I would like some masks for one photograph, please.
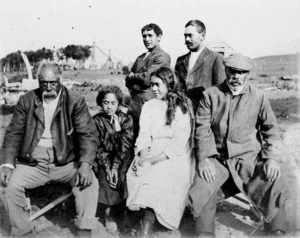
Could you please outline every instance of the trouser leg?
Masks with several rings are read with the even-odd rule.
[[[155,214],[152,208],[147,208],[143,210],[145,211],[144,212],[142,226],[139,233],[140,233],[140,236],[145,237],[149,237],[153,233],[153,229],[155,221]]]
[[[210,159],[215,166],[216,171],[215,178],[213,182],[208,182],[204,179],[199,176],[198,171],[189,192],[189,199],[190,207],[192,212],[196,218],[196,231],[198,236],[201,233],[208,233],[215,234],[215,219],[217,196],[217,191],[224,183],[229,177],[229,171],[221,162],[216,159]]]
[[[97,210],[99,189],[99,185],[98,181],[93,172],[93,183],[85,189],[81,189],[80,187],[75,186],[76,177],[79,166],[77,162],[73,162],[63,166],[58,166],[52,169],[51,170],[51,178],[56,181],[65,183],[70,182],[72,186],[72,191],[75,197],[75,203],[77,215],[75,221],[76,226],[80,229],[91,229],[96,228],[98,221],[95,216]]]
[[[215,223],[216,211],[217,197],[217,192],[214,193],[214,194],[205,206],[202,211],[199,217],[196,218],[196,235],[204,234],[206,233],[215,234]]]
[[[23,165],[17,165],[13,172],[11,177],[7,186],[3,188],[4,198],[6,207],[9,217],[11,225],[11,235],[16,236],[20,236],[24,235],[32,230],[32,226],[29,220],[29,216],[28,212],[26,208],[27,207],[25,195],[25,189],[32,189],[44,185],[48,182],[48,178],[46,172],[38,166],[34,167]]]
[[[155,222],[155,214],[153,210],[154,209],[146,208],[144,211],[144,212],[143,222],[151,222],[149,223],[154,224]]]
[[[143,103],[140,97],[139,98],[139,94],[133,96],[131,101],[129,105],[127,114],[131,116],[133,120],[133,126],[134,140],[138,137],[139,127],[139,121],[142,105],[143,107]]]
[[[266,231],[272,231],[279,230],[286,231],[286,224],[285,203],[288,198],[289,194],[288,187],[286,183],[284,174],[280,177],[271,182],[272,181],[267,181],[264,170],[264,165],[266,160],[262,159],[258,156],[257,160],[253,175],[248,182],[243,184],[248,196],[264,217],[266,222]]]
[[[269,223],[265,223],[264,225],[264,229],[266,232],[270,232],[278,230],[285,231],[287,231],[286,214],[285,207],[284,203],[280,208],[277,214]]]

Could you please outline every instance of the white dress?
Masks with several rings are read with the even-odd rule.
[[[140,118],[140,128],[139,135],[136,142],[136,154],[142,149],[146,147],[150,147],[151,155],[158,154],[163,151],[167,155],[168,159],[149,166],[145,167],[141,174],[136,175],[132,168],[133,162],[127,173],[127,182],[128,192],[127,205],[130,210],[138,210],[141,208],[152,208],[156,215],[157,220],[166,227],[172,230],[177,229],[184,211],[187,195],[191,184],[193,173],[193,168],[191,156],[191,151],[189,147],[189,139],[191,130],[189,113],[183,114],[179,106],[176,111],[174,120],[170,126],[166,126],[166,118],[167,102],[156,99],[152,99],[145,103],[143,106]]]

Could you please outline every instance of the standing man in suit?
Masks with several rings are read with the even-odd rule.
[[[184,35],[185,39],[185,43],[190,52],[178,58],[175,67],[175,73],[179,81],[179,86],[187,95],[193,102],[195,108],[197,108],[198,103],[203,91],[207,88],[212,86],[218,84],[225,79],[225,74],[224,67],[222,61],[223,58],[221,54],[210,50],[205,46],[204,41],[206,32],[206,28],[203,22],[196,20],[190,20],[185,26],[185,31]]]
[[[145,102],[153,98],[154,98],[153,94],[150,88],[150,74],[158,68],[163,66],[170,67],[171,60],[169,55],[164,51],[160,47],[160,41],[163,33],[160,27],[156,24],[150,23],[142,28],[141,31],[143,39],[144,44],[148,51],[139,56],[136,60],[131,69],[131,73],[126,77],[126,85],[131,95],[132,99],[129,105],[128,110],[128,114],[132,116],[133,120],[134,128],[134,138],[137,138],[138,133],[139,129],[139,119],[142,107]]]

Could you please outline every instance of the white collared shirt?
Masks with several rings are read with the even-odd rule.
[[[196,62],[203,50],[204,50],[205,46],[203,46],[199,51],[195,52],[190,51],[190,55],[189,62],[188,71],[191,71],[193,68]]]
[[[194,66],[201,53],[202,53],[205,47],[204,45],[199,51],[195,52],[190,51],[190,55],[188,67],[188,74],[186,80],[187,89],[188,88],[192,88],[193,86],[193,78],[191,77],[191,73]]]
[[[145,58],[144,56],[143,61],[146,59],[151,52],[149,50],[147,53],[146,51]]]
[[[61,93],[61,89],[58,95],[55,99],[48,102],[48,103],[43,99],[44,118],[45,125],[45,129],[43,134],[38,144],[38,146],[48,147],[52,147],[53,145],[52,141],[51,128],[51,124],[55,111],[57,107],[59,98]]]

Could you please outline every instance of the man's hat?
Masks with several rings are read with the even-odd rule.
[[[223,62],[225,66],[233,69],[239,71],[251,71],[249,70],[253,69],[253,64],[250,58],[247,57],[240,54],[233,54],[229,56],[228,57],[223,59]]]

